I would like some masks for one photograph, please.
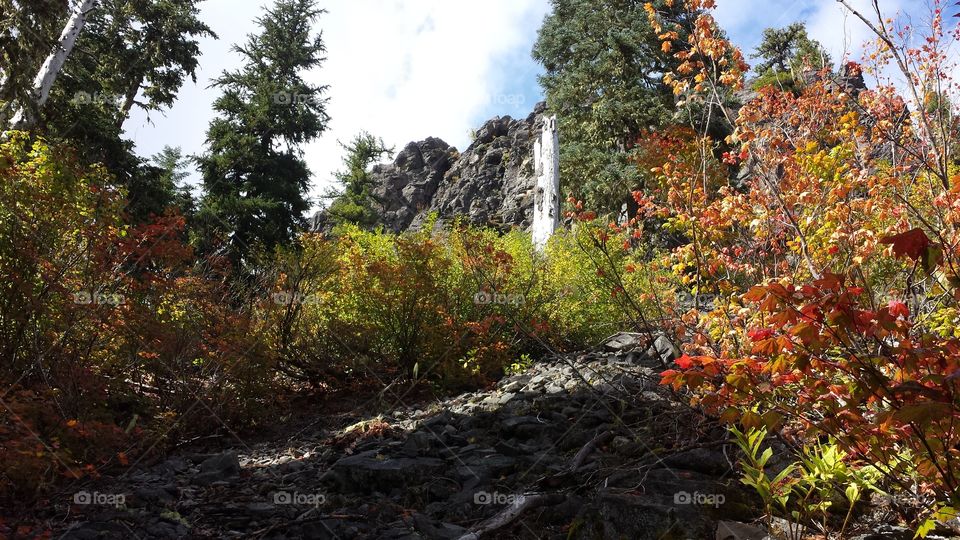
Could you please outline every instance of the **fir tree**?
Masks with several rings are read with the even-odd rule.
[[[198,237],[200,249],[212,249],[220,241],[236,267],[240,268],[255,245],[270,250],[278,246],[291,244],[298,230],[305,225],[304,213],[310,206],[306,197],[310,174],[303,157],[302,145],[315,139],[327,129],[326,95],[328,87],[311,84],[304,79],[305,72],[322,65],[325,49],[321,35],[313,33],[314,24],[323,12],[313,0],[278,0],[257,22],[261,30],[233,49],[244,58],[240,70],[225,73],[214,82],[223,92],[213,105],[218,117],[211,122],[207,135],[208,150],[199,160],[204,190],[198,220],[202,228]]]

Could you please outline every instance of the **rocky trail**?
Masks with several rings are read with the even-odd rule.
[[[744,524],[758,517],[758,500],[740,484],[732,468],[736,457],[723,428],[678,401],[657,384],[660,359],[632,351],[630,339],[613,341],[603,350],[553,358],[500,381],[496,388],[373,416],[345,415],[338,426],[306,426],[292,435],[254,443],[223,444],[216,452],[181,452],[149,467],[136,467],[120,478],[103,478],[51,505],[43,517],[58,537],[70,539],[116,538],[413,539],[538,538],[721,539],[764,538],[757,528]]]

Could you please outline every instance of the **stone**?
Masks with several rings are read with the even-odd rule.
[[[697,448],[676,454],[664,456],[662,460],[663,464],[676,469],[693,471],[714,476],[722,476],[730,471],[731,466],[726,457],[721,450],[714,450],[706,448]]]
[[[142,486],[134,490],[134,502],[140,504],[170,503],[176,500],[177,488],[172,484],[158,486]]]
[[[520,380],[515,380],[506,384],[502,387],[503,391],[509,393],[513,393],[517,392],[522,389],[525,383]]]
[[[370,491],[376,489],[388,489],[407,485],[423,478],[428,478],[445,467],[445,462],[439,458],[425,457],[413,458],[381,455],[376,449],[342,458],[335,463],[332,468],[333,478],[343,491]]]
[[[643,450],[643,446],[632,440],[626,437],[620,436],[615,436],[610,444],[610,448],[616,453],[624,456],[631,457],[640,454]]]
[[[241,469],[236,451],[229,451],[221,454],[209,457],[200,464],[199,471],[193,478],[193,482],[202,485],[207,485],[229,480],[239,475]]]
[[[656,363],[660,359],[664,364],[668,365],[676,359],[680,357],[680,352],[666,336],[658,336],[655,341],[653,346],[646,350],[646,356],[651,359]],[[660,365],[649,367],[661,367]]]
[[[252,503],[246,506],[245,511],[255,517],[263,517],[273,515],[276,511],[276,506],[272,504],[261,502],[256,503]]]
[[[756,526],[734,521],[721,521],[718,523],[715,540],[766,540],[770,538],[765,529]]]
[[[648,342],[646,335],[637,333],[622,332],[613,336],[604,343],[604,348],[609,351],[615,351],[615,352],[631,350],[642,346]]]
[[[852,540],[911,540],[914,536],[914,532],[908,528],[891,525],[880,525],[872,532],[867,534],[855,536]],[[926,538],[933,538],[931,535]]]
[[[467,532],[465,528],[452,524],[439,522],[424,515],[419,513],[415,513],[412,518],[415,528],[427,538],[433,540],[446,540],[459,538]]]
[[[314,428],[255,444],[244,452],[242,481],[236,478],[239,467],[233,454],[183,454],[184,461],[137,469],[119,477],[101,479],[103,491],[129,494],[125,509],[77,505],[71,523],[58,522],[58,538],[72,525],[80,533],[69,537],[129,538],[131,529],[156,538],[214,537],[219,538],[457,538],[504,509],[514,495],[533,491],[561,494],[564,499],[523,514],[522,522],[550,537],[554,530],[569,538],[716,538],[719,520],[748,524],[759,516],[754,495],[728,473],[726,459],[709,446],[670,457],[671,451],[688,442],[689,434],[673,430],[674,422],[688,426],[701,417],[663,391],[655,402],[642,392],[652,390],[653,371],[624,361],[621,354],[600,351],[565,355],[533,364],[527,374],[505,378],[503,384],[464,394],[382,412],[395,429],[343,441],[343,426],[359,419],[352,413],[323,420]],[[564,388],[579,380],[576,373],[610,382],[608,395],[583,388],[552,394],[505,391],[509,383],[525,384],[538,376],[539,387]],[[574,473],[570,471],[571,460],[600,433],[614,432],[609,441],[595,446]],[[719,429],[702,433],[703,442],[726,441],[725,431]],[[482,135],[490,141],[485,155],[498,149],[496,128]],[[476,405],[488,398],[507,402],[484,411]],[[701,504],[690,495],[724,496],[724,500]],[[293,504],[280,504],[275,496],[282,491],[291,495]],[[640,456],[656,468],[639,469],[633,465]],[[490,537],[512,537],[517,530],[506,528]],[[421,158],[411,152],[405,162],[415,166]],[[98,521],[127,528],[97,528]],[[7,532],[0,523],[0,537]]]

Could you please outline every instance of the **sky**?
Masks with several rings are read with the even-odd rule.
[[[470,131],[495,116],[525,117],[543,97],[536,78],[542,71],[530,56],[537,31],[550,8],[548,0],[321,0],[320,6],[328,11],[317,23],[327,47],[327,62],[306,77],[312,83],[330,85],[328,113],[332,116],[328,131],[318,140],[305,147],[305,156],[313,175],[311,198],[317,201],[333,184],[333,174],[340,166],[343,153],[337,141],[347,142],[363,129],[381,137],[398,151],[409,142],[435,135],[462,150],[470,143]],[[240,59],[230,48],[256,30],[254,19],[262,13],[263,0],[205,0],[200,17],[218,34],[219,39],[202,39],[197,83],[186,83],[172,109],[148,116],[137,110],[124,126],[141,156],[157,154],[165,145],[180,146],[186,154],[202,154],[207,127],[214,114],[212,104],[219,92],[208,84],[223,71],[239,67]],[[763,28],[785,26],[797,20],[806,21],[811,36],[823,43],[836,62],[849,52],[855,60],[869,35],[864,25],[848,14],[833,0],[717,0],[716,19],[747,55],[758,45]],[[879,0],[885,13],[924,18],[929,13],[928,0]],[[869,0],[852,0],[855,5],[866,9]]]

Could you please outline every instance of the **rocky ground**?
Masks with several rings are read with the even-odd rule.
[[[634,344],[628,335],[612,341],[604,350],[554,358],[499,382],[498,387],[416,407],[401,407],[380,416],[342,415],[339,426],[311,424],[291,435],[256,443],[241,443],[214,453],[180,453],[150,467],[137,467],[120,478],[102,478],[43,510],[47,524],[61,538],[164,538],[470,539],[481,538],[652,539],[761,539],[764,531],[746,524],[758,517],[756,500],[738,481],[731,464],[736,457],[721,427],[689,409],[658,385],[659,357],[630,350]],[[891,531],[859,537],[863,540],[899,537]]]

